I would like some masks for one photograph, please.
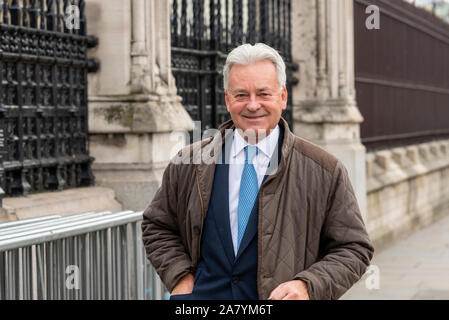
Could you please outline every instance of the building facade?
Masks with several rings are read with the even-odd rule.
[[[288,109],[284,115],[295,134],[321,146],[337,156],[346,166],[370,235],[378,247],[449,212],[449,187],[447,181],[449,169],[449,141],[441,132],[449,127],[448,118],[439,120],[438,133],[423,139],[407,140],[400,134],[414,134],[424,138],[424,131],[432,131],[437,125],[431,119],[425,121],[427,128],[406,127],[403,132],[387,131],[400,126],[407,92],[390,92],[386,87],[435,93],[439,96],[422,96],[410,121],[426,112],[427,104],[437,113],[441,104],[448,104],[449,54],[447,24],[430,31],[430,17],[423,17],[418,9],[407,7],[406,14],[397,9],[407,4],[400,0],[392,1],[336,0],[293,0],[271,1],[241,0],[91,0],[86,2],[87,34],[95,34],[100,41],[97,46],[88,50],[88,56],[100,61],[100,69],[88,76],[88,114],[89,148],[96,187],[87,189],[80,198],[87,197],[102,199],[104,208],[118,206],[124,209],[141,210],[148,205],[160,184],[164,169],[171,157],[193,137],[191,133],[195,126],[200,132],[216,127],[228,117],[224,104],[221,71],[227,52],[240,43],[266,42],[279,50],[287,62],[289,98]],[[404,50],[393,46],[394,41],[412,45],[407,50],[420,46],[413,39],[441,44],[436,53],[442,61],[437,77],[423,77],[420,68],[414,71],[419,83],[414,83],[409,73],[400,74],[390,72],[401,60]],[[368,46],[376,43],[377,47],[392,48],[393,57],[382,53],[386,63],[369,68],[376,60]],[[379,8],[380,29],[367,30],[366,20],[376,13],[366,9],[373,4]],[[397,36],[384,43],[386,35],[394,31],[394,23],[399,23]],[[411,38],[403,34],[406,27],[415,30]],[[386,102],[378,99],[379,95],[389,98],[389,109],[384,108]],[[389,127],[384,124],[393,116],[397,120]],[[385,131],[379,133],[368,128],[384,127]],[[394,133],[399,143],[390,144]],[[6,197],[4,203],[20,201]]]

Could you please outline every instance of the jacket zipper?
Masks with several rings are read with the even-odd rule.
[[[200,198],[201,208],[201,225],[199,238],[198,243],[198,247],[197,256],[196,258],[195,265],[197,265],[199,256],[200,256],[201,239],[203,230],[204,218],[204,204],[202,196],[198,178],[198,170],[196,170],[196,180],[199,194]]]

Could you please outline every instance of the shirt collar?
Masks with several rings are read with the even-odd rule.
[[[267,137],[260,141],[256,144],[257,148],[267,157],[270,159],[274,151],[278,142],[279,134],[279,124],[271,132]],[[233,157],[236,157],[248,144],[240,134],[237,130],[234,130],[234,134],[233,147],[231,153]]]

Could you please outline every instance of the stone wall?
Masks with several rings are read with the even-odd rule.
[[[76,188],[60,191],[44,192],[17,197],[8,197],[3,199],[3,206],[0,210],[0,223],[5,222],[32,218],[50,215],[57,215],[64,216],[89,212],[99,212],[106,211],[117,212],[123,209],[120,203],[116,199],[115,191],[109,188],[95,186],[97,187],[90,187]]]
[[[366,223],[368,231],[377,248],[381,248],[437,220],[441,217],[449,214],[449,140],[441,140],[432,142],[369,153],[366,157],[367,195],[367,219]]]
[[[300,0],[292,2],[292,53],[293,61],[299,65],[299,70],[294,75],[300,79],[299,84],[293,88],[293,131],[297,135],[321,146],[341,160],[347,169],[364,219],[366,218],[366,204],[365,155],[366,151],[360,140],[360,124],[363,120],[356,103],[354,84],[354,39],[353,0],[319,0],[313,1]]]
[[[133,0],[129,1],[117,0],[91,0],[86,3],[87,7],[88,33],[99,36],[99,45],[88,53],[102,63],[96,74],[89,74],[89,117],[90,151],[95,160],[92,167],[98,186],[109,187],[115,191],[117,199],[125,209],[137,211],[142,210],[148,205],[161,183],[163,172],[171,157],[184,145],[185,141],[180,142],[183,136],[181,132],[193,129],[193,122],[181,103],[181,99],[177,94],[174,78],[171,72],[171,62],[169,1],[149,0]]]

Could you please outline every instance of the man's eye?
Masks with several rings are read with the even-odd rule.
[[[239,94],[235,96],[237,97],[235,98],[242,98],[247,96],[244,94]]]

